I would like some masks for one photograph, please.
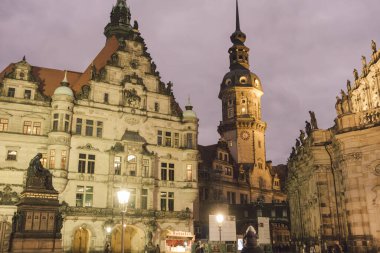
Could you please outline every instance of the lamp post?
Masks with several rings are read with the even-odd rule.
[[[221,238],[222,224],[224,220],[224,216],[222,214],[218,214],[216,217],[216,220],[218,224],[219,232],[219,240],[221,246]]]
[[[110,234],[112,230],[112,229],[110,225],[107,225],[105,229],[106,231],[106,243],[105,252],[107,253],[111,252],[110,245],[111,247],[110,242]]]
[[[126,212],[127,206],[129,200],[130,194],[131,193],[125,190],[121,190],[117,192],[117,193],[119,204],[121,205],[122,211],[121,210],[122,216],[122,226],[121,243],[121,252],[124,253],[124,216]]]

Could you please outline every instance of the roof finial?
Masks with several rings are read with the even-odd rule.
[[[193,106],[191,105],[190,96],[189,94],[188,99],[188,101],[186,106],[185,107],[186,110],[192,110]]]
[[[236,31],[240,31],[240,26],[239,13],[238,4],[238,0],[236,0]]]
[[[22,61],[24,61],[25,63],[26,59],[26,56],[24,55],[22,59]]]
[[[65,73],[64,78],[61,83],[62,86],[68,86],[69,84],[67,77],[67,70],[65,70]]]

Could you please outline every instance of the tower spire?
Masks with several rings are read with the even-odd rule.
[[[236,0],[236,31],[240,31],[240,26],[239,11],[238,4],[238,0]]]
[[[124,37],[132,30],[132,27],[130,23],[131,17],[130,9],[127,5],[126,0],[117,0],[116,5],[112,9],[110,16],[110,21],[105,28],[104,34],[105,34],[107,38],[111,37],[112,36],[116,36],[117,38]]]

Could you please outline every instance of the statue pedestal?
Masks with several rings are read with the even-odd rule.
[[[59,210],[60,205],[58,199],[58,192],[52,190],[29,188],[22,192],[20,202],[16,204],[17,210],[13,218],[12,231],[10,243],[10,252],[16,253],[21,252],[56,252],[63,253],[60,229],[62,228],[62,217]]]

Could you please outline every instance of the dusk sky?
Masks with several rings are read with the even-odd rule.
[[[264,91],[262,110],[264,119],[268,125],[266,133],[267,160],[272,160],[274,164],[285,163],[299,133],[299,129],[303,129],[305,120],[309,120],[308,110],[315,111],[320,129],[332,127],[335,114],[335,97],[340,93],[340,89],[346,89],[346,79],[353,79],[352,71],[356,67],[361,74],[361,56],[365,55],[370,60],[371,40],[377,41],[380,48],[380,0],[239,0],[241,30],[247,34],[246,44],[250,49],[251,70],[261,78]],[[164,82],[173,81],[176,99],[184,109],[188,95],[200,120],[199,143],[205,145],[216,143],[219,137],[216,130],[221,118],[221,103],[218,97],[219,86],[225,73],[229,71],[228,49],[231,45],[229,37],[235,29],[235,0],[126,0],[130,6],[133,20],[138,19],[139,29],[155,62]],[[25,54],[30,65],[83,72],[106,42],[102,31],[109,20],[110,10],[117,0],[0,0],[0,72],[10,63],[20,61]]]

